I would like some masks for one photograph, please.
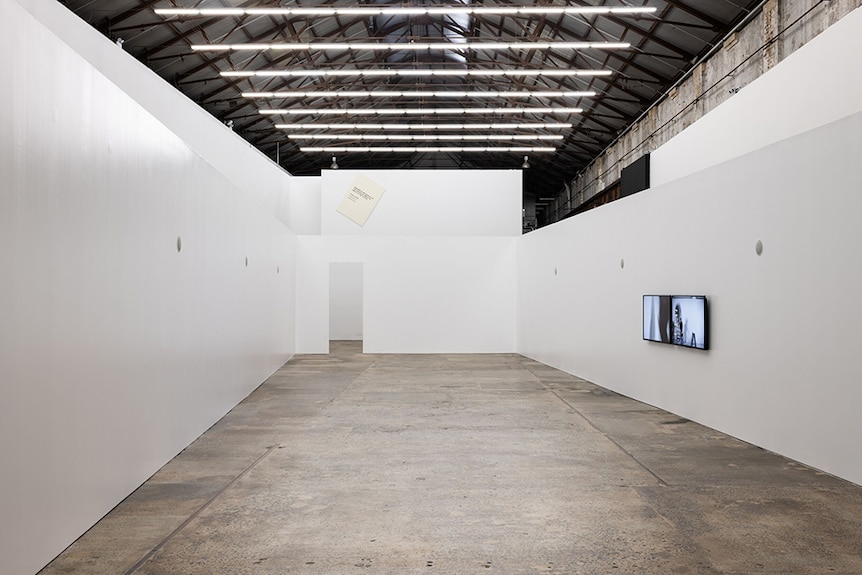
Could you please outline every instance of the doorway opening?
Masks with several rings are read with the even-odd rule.
[[[363,286],[364,264],[360,262],[330,262],[329,301],[330,318],[329,327],[330,351],[334,345],[341,347],[358,347],[358,352],[361,353],[363,337]]]

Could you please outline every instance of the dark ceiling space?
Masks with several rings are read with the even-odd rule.
[[[621,134],[757,5],[760,0],[638,0],[523,2],[351,2],[343,0],[312,2],[153,0],[58,0],[76,14],[157,73],[294,175],[317,175],[336,156],[339,167],[356,169],[433,168],[503,169],[520,167],[526,154],[531,168],[525,171],[525,194],[536,197],[555,194]],[[639,14],[531,14],[381,15],[249,14],[206,16],[159,15],[154,9],[181,8],[381,7],[387,6],[556,7],[653,7],[655,12]],[[294,49],[192,50],[192,45],[271,43],[348,43],[401,44],[439,42],[461,43],[546,42],[629,43],[623,49],[518,46],[506,49],[426,50],[320,49],[316,46]],[[554,152],[495,151],[381,152],[338,152],[302,151],[299,147],[406,146],[448,147],[553,146]],[[403,72],[418,69],[450,70],[452,75],[223,77],[224,71],[371,71],[383,69]],[[517,91],[522,95],[501,97],[406,95],[389,97],[321,95],[321,91],[360,91],[416,92]],[[350,129],[319,124],[427,124],[471,124],[457,129]],[[379,141],[381,133],[403,137],[428,135],[464,136],[464,141]],[[606,76],[518,75],[516,71],[609,70]],[[435,115],[406,114],[406,108],[473,108],[471,113],[436,110]],[[502,110],[550,107],[581,108],[581,113]],[[243,97],[243,92],[304,92],[275,98]],[[596,92],[590,97],[533,94],[538,91]],[[508,70],[507,76],[470,76],[458,72]],[[568,128],[529,129],[523,124],[570,123]],[[519,125],[508,128],[482,129],[471,127],[474,123]],[[289,114],[260,114],[260,109],[285,109]],[[490,135],[511,140],[473,141]],[[344,113],[326,116],[319,111],[337,109]],[[562,139],[533,141],[540,135]],[[299,133],[316,139],[298,141]],[[293,124],[291,129],[275,128],[284,123]]]

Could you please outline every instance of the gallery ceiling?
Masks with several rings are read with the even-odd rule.
[[[356,169],[453,168],[480,169],[520,168],[528,156],[530,168],[524,172],[525,194],[535,197],[556,193],[663,95],[761,2],[757,0],[599,0],[403,2],[327,0],[312,2],[203,0],[58,0],[263,152],[294,175],[318,175],[336,156],[339,167]],[[162,12],[185,8],[182,14]]]

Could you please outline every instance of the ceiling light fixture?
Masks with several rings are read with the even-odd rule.
[[[263,99],[286,98],[362,98],[367,97],[374,98],[378,97],[385,98],[512,98],[571,98],[592,97],[596,96],[596,91],[531,91],[527,90],[511,91],[462,91],[432,90],[400,91],[345,90],[341,91],[290,91],[268,92],[243,92],[241,97],[250,99],[259,98]]]
[[[521,168],[526,169],[530,168],[529,157],[525,155],[524,158]]]
[[[202,17],[251,16],[349,16],[369,17],[380,15],[493,15],[553,15],[557,14],[595,16],[610,15],[639,15],[656,13],[655,7],[531,6],[444,6],[422,7],[398,6],[366,7],[332,7],[230,8],[174,8],[154,9],[155,14],[163,16]]]
[[[348,146],[346,147],[301,147],[299,151],[309,153],[375,153],[379,152],[394,153],[456,152],[470,153],[481,152],[532,153],[553,153],[557,149],[553,147],[458,147],[453,146],[433,147],[382,147],[360,146]]]
[[[558,77],[581,76],[607,76],[612,74],[612,70],[560,69],[470,69],[466,70],[448,69],[343,69],[324,70],[307,69],[303,70],[269,70],[243,71],[233,70],[220,72],[221,77],[375,77],[392,76],[411,77],[415,76],[462,77],[466,76],[483,77],[536,77],[541,76]]]
[[[495,123],[473,124],[375,124],[368,123],[352,124],[309,123],[298,123],[294,124],[275,124],[276,129],[293,130],[317,129],[340,130],[398,130],[403,131],[418,130],[422,131],[445,130],[509,130],[522,129],[526,130],[541,129],[566,129],[574,127],[572,123]]]
[[[575,114],[583,112],[582,108],[556,107],[535,107],[533,108],[385,108],[375,109],[371,108],[365,109],[361,108],[325,109],[298,108],[290,109],[261,109],[258,113],[266,115],[396,115],[447,115],[480,114],[512,115],[523,114]]]
[[[352,43],[348,42],[334,43],[280,43],[264,44],[260,43],[238,44],[194,44],[190,46],[193,51],[339,51],[454,51],[464,52],[468,51],[543,50],[627,49],[631,47],[631,43],[619,42],[558,42],[536,41],[534,42],[476,42],[466,43],[444,42],[408,42]]]
[[[498,134],[488,135],[468,135],[464,134],[456,135],[447,134],[443,135],[420,135],[380,134],[290,134],[287,139],[296,140],[363,140],[386,141],[513,141],[548,140],[563,140],[563,135],[502,135]]]
[[[339,167],[336,160],[336,156],[332,156],[332,161],[330,167],[330,169],[336,170],[340,168]]]

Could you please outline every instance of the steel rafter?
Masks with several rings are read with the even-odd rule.
[[[258,113],[259,108],[278,107],[308,108],[332,105],[333,100],[310,97],[278,101],[241,98],[241,91],[392,89],[470,88],[493,90],[519,89],[595,90],[599,95],[578,102],[585,112],[570,119],[575,127],[564,131],[556,154],[530,157],[533,167],[524,174],[528,195],[552,194],[600,152],[657,98],[756,4],[758,0],[709,4],[678,0],[539,0],[542,4],[597,5],[653,5],[660,9],[650,16],[472,15],[469,19],[412,17],[390,20],[341,16],[320,19],[313,16],[259,16],[186,18],[156,18],[150,10],[165,5],[164,0],[123,1],[61,0],[108,36],[135,30],[142,32],[123,47],[221,119],[233,119],[235,131],[271,156],[279,145],[282,164],[295,173],[312,173],[328,165],[330,158],[298,151],[300,147],[275,128],[273,118]],[[631,50],[564,52],[552,49],[530,49],[515,53],[463,52],[466,65],[498,69],[523,68],[606,68],[614,71],[610,77],[402,78],[304,78],[224,78],[219,72],[230,69],[294,68],[345,69],[356,67],[393,66],[392,53],[312,50],[280,53],[192,52],[188,47],[200,39],[235,43],[379,41],[440,41],[448,34],[476,41],[632,41]],[[378,155],[338,157],[342,167],[457,166],[468,167],[519,166],[521,159],[515,154],[487,153],[474,155],[445,153],[437,155]],[[406,66],[453,66],[444,53],[411,53],[400,63]],[[364,108],[388,108],[399,104],[377,98],[339,101],[334,105]],[[307,1],[305,5],[355,5],[363,0]],[[276,5],[275,0],[244,0],[236,6]],[[491,105],[490,101],[447,99],[448,104]],[[199,0],[173,0],[174,7],[195,7]],[[526,0],[496,0],[495,4],[520,5]],[[547,98],[548,104],[572,102],[560,98]],[[225,0],[211,4],[236,5]]]

